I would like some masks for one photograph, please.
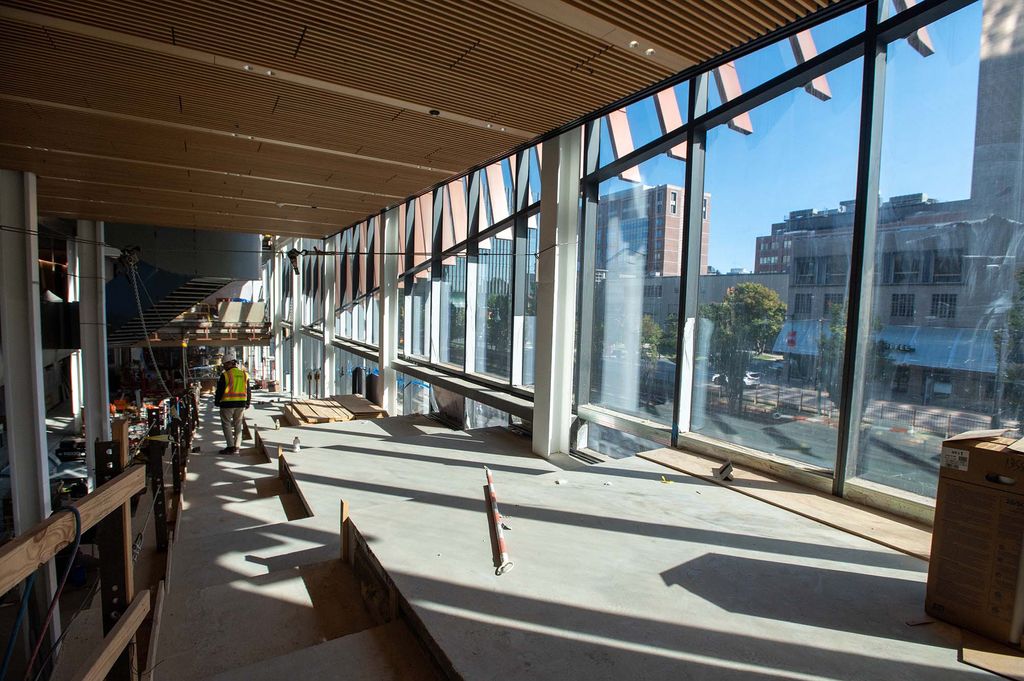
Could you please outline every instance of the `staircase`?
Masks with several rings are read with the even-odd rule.
[[[266,681],[291,678],[424,681],[437,681],[440,677],[431,659],[403,621],[378,622],[365,607],[359,583],[350,565],[340,560],[338,530],[329,531],[315,518],[307,517],[300,500],[280,483],[276,465],[250,449],[239,456],[217,455],[220,442],[210,404],[200,432],[202,451],[191,455],[182,508],[176,525],[171,573],[152,678],[161,681]]]
[[[188,278],[147,267],[145,275],[140,265],[140,278],[142,282],[139,293],[144,316],[139,316],[132,288],[124,276],[117,277],[107,284],[108,307],[117,313],[108,313],[108,343],[113,346],[126,346],[135,344],[145,339],[145,330],[152,334],[162,328],[184,311],[199,303],[229,283],[229,279],[206,277]]]

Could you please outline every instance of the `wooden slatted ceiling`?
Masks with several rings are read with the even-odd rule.
[[[825,5],[830,0],[725,1],[551,0],[571,13],[545,11],[522,0],[377,0],[343,3],[325,0],[152,3],[148,0],[4,0],[0,22],[0,166],[34,171],[40,176],[40,210],[55,215],[180,226],[313,235],[327,235],[397,200],[669,75],[671,68],[620,43],[621,34],[593,29],[596,21],[669,46],[682,59],[703,60]],[[585,13],[595,21],[567,21],[573,11]],[[259,66],[246,73],[241,64]]]
[[[718,0],[685,0],[672,2],[667,0],[563,0],[568,4],[615,25],[626,26],[643,26],[638,31],[657,43],[671,46],[682,54],[699,63],[792,22],[830,4],[831,0]]]
[[[170,43],[172,26],[175,44],[375,92],[387,92],[445,111],[452,111],[541,133],[669,74],[622,46],[616,46],[526,14],[507,3],[494,0],[457,1],[445,0],[335,2],[308,0],[284,3],[268,0],[221,2],[154,3],[143,0],[70,0],[66,2],[14,1],[9,5]],[[593,75],[577,66],[585,63],[599,70]]]

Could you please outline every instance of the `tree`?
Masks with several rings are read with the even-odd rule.
[[[711,366],[724,376],[731,410],[738,413],[741,409],[744,384],[743,380],[752,356],[764,353],[774,344],[785,318],[786,306],[776,291],[761,284],[746,282],[729,289],[721,303],[709,303],[701,307],[702,322],[712,324],[709,357]]]
[[[996,356],[996,369],[992,423],[992,427],[1003,427],[1002,413],[1005,408],[1017,422],[1019,430],[1024,422],[1024,268],[1015,273],[1015,288],[1005,328],[996,331],[993,338]]]
[[[662,328],[662,335],[659,344],[659,351],[662,356],[669,358],[675,361],[677,348],[678,324],[678,316],[673,313],[668,316]]]

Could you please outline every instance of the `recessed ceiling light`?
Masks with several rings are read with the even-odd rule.
[[[639,47],[639,43],[637,40],[633,40],[628,43],[628,47],[632,49],[635,49]]]
[[[251,71],[253,70],[253,66],[248,64],[246,64],[242,67],[247,71]]]
[[[267,76],[273,76],[274,74],[275,73],[271,70],[268,70],[265,72]]]
[[[500,130],[501,132],[505,132],[505,127],[501,127]]]
[[[647,48],[644,53],[645,55],[650,57],[655,55],[655,49],[651,48]]]
[[[491,123],[487,123],[486,122],[485,127],[489,129],[492,128],[492,124]]]
[[[428,110],[428,114],[435,117],[440,116],[440,111],[435,109]]]
[[[232,132],[231,135],[232,137],[236,137],[239,135],[236,133]]]

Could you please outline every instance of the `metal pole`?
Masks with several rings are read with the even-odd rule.
[[[36,222],[36,178],[34,174],[0,169],[0,224],[13,227],[0,231],[0,326],[3,330],[3,354],[5,409],[15,535],[21,534],[49,517],[51,504],[47,457],[48,450],[45,426],[45,409],[40,314],[40,292]],[[56,574],[52,559],[37,572],[29,614],[32,632],[41,626],[56,588]],[[60,634],[59,612],[55,612],[44,644],[50,647]],[[35,642],[25,626],[23,643],[29,651]]]

